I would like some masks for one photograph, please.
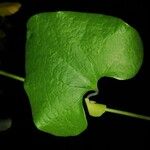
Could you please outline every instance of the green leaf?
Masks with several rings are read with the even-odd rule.
[[[43,13],[32,16],[28,22],[27,29],[26,58],[26,77],[24,86],[29,98],[31,105],[34,122],[38,129],[59,136],[72,136],[77,135],[84,131],[87,127],[87,122],[82,101],[84,94],[90,90],[97,90],[97,81],[104,76],[111,77],[122,80],[131,78],[137,73],[142,63],[143,55],[143,49],[141,40],[137,31],[120,19],[110,16],[96,14],[73,12],[50,12],[48,13]]]

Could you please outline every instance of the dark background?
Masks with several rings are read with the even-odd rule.
[[[26,23],[29,17],[39,12],[65,10],[99,13],[114,16],[121,18],[133,27],[137,29],[143,41],[144,47],[144,61],[140,71],[134,78],[126,81],[119,81],[114,79],[106,78],[101,79],[98,83],[100,90],[100,94],[96,98],[100,102],[107,104],[107,106],[118,109],[134,112],[141,114],[150,115],[150,108],[149,101],[150,97],[148,88],[150,80],[149,77],[149,50],[150,49],[149,42],[149,19],[148,12],[150,7],[145,1],[141,0],[134,2],[122,0],[118,1],[114,0],[77,0],[68,2],[63,0],[57,1],[59,0],[26,0],[25,2],[21,1],[22,7],[19,12],[14,15],[5,18],[5,24],[1,28],[5,31],[6,35],[5,40],[1,41],[0,58],[0,69],[25,77],[25,69],[24,64],[26,32]],[[43,145],[48,147],[50,149],[55,149],[59,148],[63,149],[82,148],[80,147],[95,149],[95,148],[102,149],[113,149],[117,148],[121,149],[126,148],[130,149],[132,148],[150,149],[149,141],[150,142],[149,136],[150,132],[150,122],[112,114],[106,113],[100,118],[93,118],[87,115],[88,123],[88,128],[81,135],[74,137],[69,137],[65,138],[53,136],[49,134],[41,132],[36,129],[32,121],[32,118],[30,106],[27,96],[23,88],[23,84],[14,80],[0,76],[0,118],[6,118],[10,117],[13,121],[12,126],[9,130],[0,133],[0,140],[1,150],[3,146],[18,146],[20,145],[29,147],[34,146],[34,147]]]

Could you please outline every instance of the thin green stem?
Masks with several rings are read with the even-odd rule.
[[[125,111],[119,110],[108,108],[105,109],[107,113],[108,112],[118,114],[127,116],[141,119],[145,120],[149,120],[150,122],[150,116],[147,116],[138,114]]]
[[[4,75],[3,76],[11,78],[19,81],[24,82],[25,79],[22,77],[20,77],[16,75],[10,73],[0,70],[0,75]]]

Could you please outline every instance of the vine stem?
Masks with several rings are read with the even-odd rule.
[[[139,114],[133,113],[126,111],[119,110],[110,108],[104,107],[105,109],[103,113],[106,112],[114,113],[116,114],[123,115],[131,117],[145,120],[149,120],[150,122],[150,116],[141,115]],[[19,81],[24,82],[25,80],[25,78],[12,74],[4,71],[0,70],[0,75],[14,79]],[[102,108],[102,105],[104,104],[91,103],[98,106],[98,105],[101,107],[93,107],[96,109]],[[93,112],[97,111],[99,110],[93,110]],[[89,105],[90,103],[88,102],[87,104]],[[88,97],[87,100],[89,101]],[[92,108],[91,106],[90,109]],[[105,104],[104,106],[106,106]]]
[[[131,117],[145,120],[149,120],[150,122],[150,116],[141,115],[139,114],[133,113],[126,111],[118,110],[110,108],[106,108],[105,111],[108,112],[117,114],[122,115],[128,116]]]
[[[108,107],[104,104],[97,103],[94,101],[90,100],[87,98],[85,98],[85,102],[86,102],[89,114],[94,117],[99,117],[106,112],[113,113],[126,116],[136,118],[145,120],[149,120],[150,122],[150,116],[147,116],[143,115],[130,112],[126,111],[119,110],[110,108],[106,108]]]
[[[19,81],[24,82],[26,80],[24,78],[10,73],[0,70],[0,75],[14,79]]]

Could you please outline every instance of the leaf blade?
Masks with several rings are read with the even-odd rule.
[[[71,136],[78,135],[86,129],[87,123],[82,103],[82,97],[87,91],[97,89],[97,82],[101,77],[106,76],[113,77],[119,79],[127,79],[133,77],[138,71],[142,63],[143,55],[143,51],[141,39],[136,31],[120,19],[114,17],[102,15],[94,14],[71,12],[56,12],[52,13],[46,13],[38,14],[30,18],[28,22],[28,29],[26,49],[26,78],[24,86],[29,98],[31,104],[34,122],[40,130],[59,136]]]

